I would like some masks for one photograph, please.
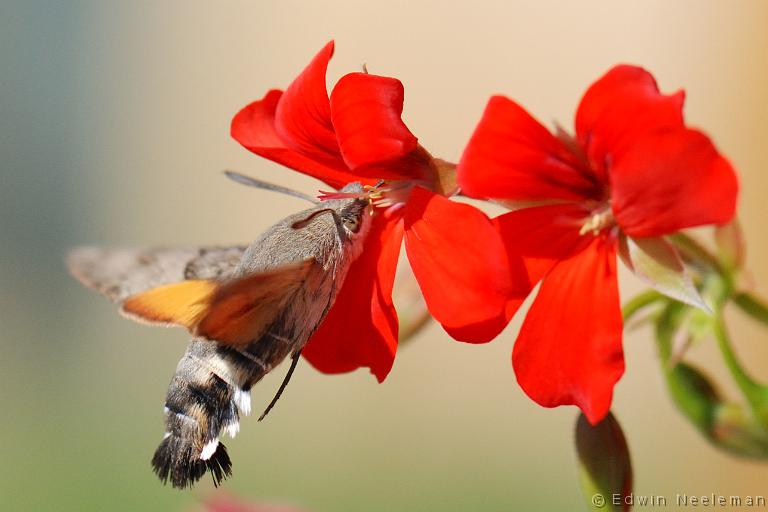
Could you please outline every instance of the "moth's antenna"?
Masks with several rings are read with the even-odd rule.
[[[286,387],[289,382],[296,367],[301,353],[301,348],[298,351],[294,353],[292,357],[292,361],[289,369],[282,383],[273,399],[262,414],[258,419],[258,421],[262,421],[267,415],[275,405],[281,396]]]
[[[257,188],[281,193],[306,200],[314,204],[317,204],[317,199],[298,191],[256,179],[231,170],[225,170],[224,173],[228,178],[240,184]]]

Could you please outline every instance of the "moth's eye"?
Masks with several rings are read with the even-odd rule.
[[[361,223],[359,217],[355,216],[344,216],[343,219],[343,223],[346,229],[352,233],[356,233],[359,231]]]

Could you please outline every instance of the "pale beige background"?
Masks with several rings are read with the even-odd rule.
[[[664,91],[687,88],[686,119],[707,131],[739,170],[743,187],[740,210],[749,244],[749,264],[758,290],[768,294],[768,237],[766,230],[768,99],[768,1],[657,1],[333,2],[260,1],[72,2],[11,2],[0,17],[2,181],[0,199],[3,247],[0,265],[0,371],[3,420],[0,425],[0,510],[184,510],[213,490],[207,481],[191,493],[160,487],[147,461],[162,435],[161,413],[164,390],[186,341],[183,332],[150,329],[120,319],[110,305],[81,289],[65,275],[60,261],[66,247],[81,243],[120,245],[227,243],[248,241],[281,216],[304,206],[300,201],[238,187],[220,177],[222,168],[235,168],[313,193],[319,184],[247,153],[228,137],[229,118],[241,107],[273,87],[285,87],[327,40],[335,38],[338,52],[330,67],[330,82],[367,62],[370,72],[400,77],[406,88],[405,120],[424,145],[440,157],[457,160],[490,94],[504,93],[518,100],[540,119],[569,125],[583,89],[616,62],[638,63],[653,71]],[[227,442],[236,468],[225,490],[251,499],[296,503],[314,511],[467,510],[570,510],[582,508],[571,441],[576,409],[545,410],[531,403],[518,388],[508,360],[519,319],[495,342],[480,347],[457,344],[434,325],[401,351],[389,379],[381,386],[365,372],[327,377],[302,364],[280,405],[263,425],[247,418],[237,439]],[[676,492],[768,495],[768,465],[728,457],[705,443],[671,406],[657,368],[653,342],[646,330],[626,336],[627,373],[616,391],[615,410],[624,425],[634,457],[637,493],[673,496]],[[754,373],[768,380],[766,331],[736,318],[737,348]],[[279,370],[255,390],[254,407],[267,403],[283,374]],[[713,346],[696,347],[695,358],[724,377]],[[626,296],[642,288],[633,278],[621,281]]]

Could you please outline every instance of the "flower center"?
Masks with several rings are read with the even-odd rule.
[[[401,208],[408,202],[411,192],[415,186],[420,186],[445,197],[449,197],[459,192],[456,180],[456,165],[441,159],[432,157],[421,145],[400,161],[403,166],[402,179],[381,180],[375,185],[363,185],[363,192],[329,192],[321,191],[318,197],[321,201],[333,199],[351,198],[367,200],[370,204],[372,214],[376,208],[382,212],[386,218]]]
[[[396,211],[405,205],[415,184],[414,182],[403,180],[395,180],[389,181],[381,180],[375,185],[365,185],[362,192],[330,192],[320,191],[318,198],[322,201],[334,199],[364,199],[368,201],[372,207],[372,213],[375,208],[382,209],[385,217]]]
[[[584,235],[590,233],[596,237],[603,229],[614,227],[615,221],[610,205],[605,205],[592,211],[591,215],[586,219],[579,232],[580,235]]]
[[[414,183],[410,181],[383,181],[375,186],[369,186],[365,187],[369,193],[369,199],[372,205],[381,208],[388,209],[394,207],[400,207],[406,203],[410,195],[411,190],[413,189]]]

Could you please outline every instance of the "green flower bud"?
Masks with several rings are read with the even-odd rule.
[[[630,510],[631,506],[625,498],[630,497],[632,490],[632,470],[628,446],[620,425],[610,412],[599,424],[592,426],[583,414],[579,416],[576,426],[575,438],[582,486],[591,510],[612,511]]]

